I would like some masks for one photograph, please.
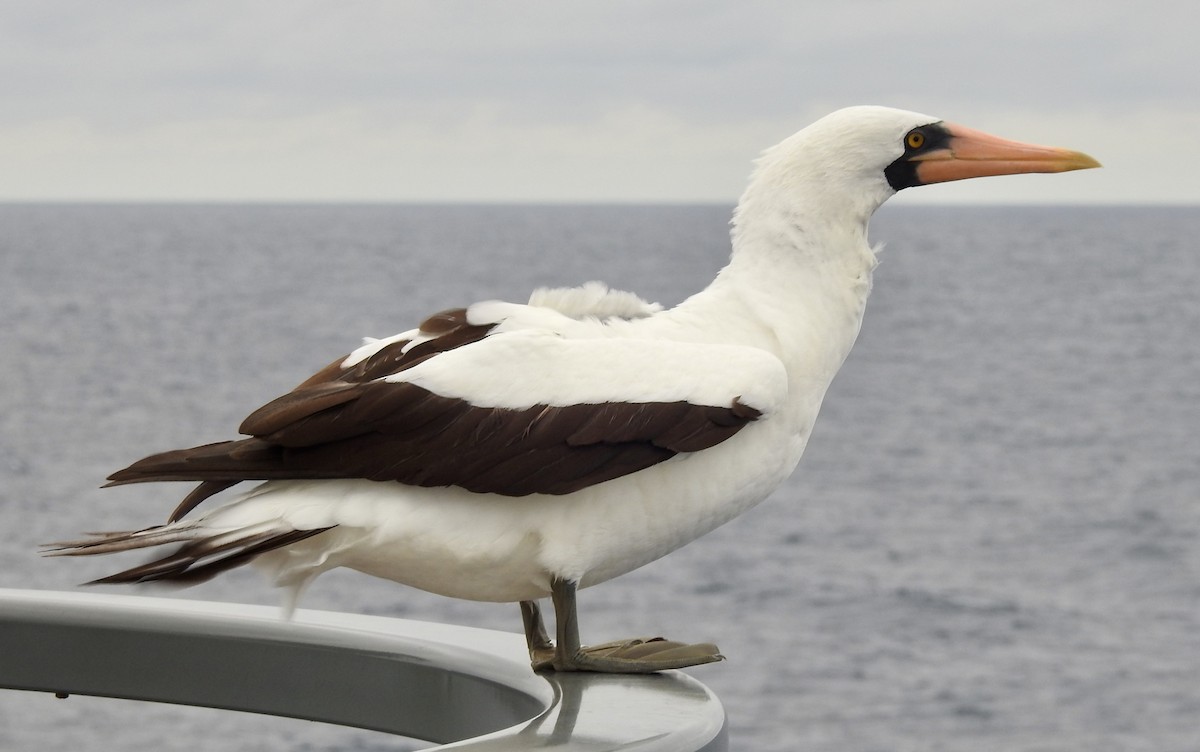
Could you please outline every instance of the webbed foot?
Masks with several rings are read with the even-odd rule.
[[[552,593],[556,612],[557,642],[551,641],[544,628],[537,601],[521,601],[521,608],[529,654],[534,671],[586,671],[612,673],[650,673],[717,662],[724,659],[716,645],[709,643],[688,644],[657,637],[621,640],[590,646],[580,646],[574,583],[557,579],[552,582]]]
[[[615,641],[592,646],[583,646],[571,655],[558,656],[554,649],[539,651],[531,657],[534,670],[585,671],[612,673],[650,673],[664,670],[677,669],[720,661],[724,659],[716,645],[709,643],[689,644],[665,639],[661,637],[651,637]]]

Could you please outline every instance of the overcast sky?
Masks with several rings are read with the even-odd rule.
[[[1101,159],[1106,169],[1053,176],[1008,177],[923,188],[906,201],[1200,202],[1200,57],[1195,40],[1200,8],[1193,0],[1077,3],[1017,0],[663,1],[365,0],[38,1],[0,0],[0,200],[719,201],[735,201],[758,152],[834,108],[870,102],[916,110],[1013,138],[1076,148]]]

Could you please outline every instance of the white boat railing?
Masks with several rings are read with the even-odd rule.
[[[275,608],[157,598],[0,589],[0,688],[166,702],[293,717],[385,732],[468,750],[642,750],[723,752],[728,747],[723,705],[706,686],[679,671],[643,676],[535,673],[530,670],[522,636],[480,629],[330,612],[299,610],[294,621],[282,621]]]

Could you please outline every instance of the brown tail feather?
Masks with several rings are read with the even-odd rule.
[[[172,553],[152,561],[91,582],[86,584],[119,584],[164,581],[182,585],[189,585],[205,581],[220,573],[249,562],[259,555],[324,532],[332,527],[303,530],[245,530],[198,537],[201,533],[191,524],[162,526],[139,531],[102,533],[88,539],[50,544],[46,555],[65,556],[100,554],[130,550],[183,541],[183,545]]]
[[[282,533],[266,533],[245,538],[239,538],[216,545],[204,540],[186,544],[174,553],[151,562],[87,583],[92,584],[118,584],[163,581],[184,585],[195,584],[206,581],[223,572],[247,563],[263,553],[300,541],[331,529],[327,527],[309,530],[295,530]],[[200,561],[217,553],[224,554],[210,561]]]
[[[87,533],[88,538],[43,544],[43,555],[52,556],[71,556],[94,555],[120,552],[166,544],[193,540],[195,536],[193,526],[189,525],[161,525],[134,531],[95,532]]]

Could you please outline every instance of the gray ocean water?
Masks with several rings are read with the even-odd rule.
[[[585,641],[649,633],[718,642],[729,661],[693,670],[726,703],[736,750],[1056,750],[1190,752],[1200,745],[1200,208],[951,208],[891,206],[875,217],[871,239],[886,244],[862,335],[830,393],[807,455],[793,478],[763,505],[713,534],[637,572],[580,594]],[[0,587],[62,589],[113,571],[113,560],[40,560],[35,545],[89,530],[140,527],[162,520],[183,490],[172,486],[97,489],[106,474],[152,451],[230,438],[241,417],[369,336],[384,336],[410,327],[426,313],[486,298],[524,299],[532,287],[600,279],[670,305],[706,284],[728,255],[726,207],[107,206],[6,206],[0,214]],[[0,692],[0,750],[393,750],[410,746],[389,736],[303,722],[201,709]],[[318,579],[302,605],[519,631],[515,605],[454,602],[345,571]],[[275,604],[275,593],[250,570],[168,596]]]

